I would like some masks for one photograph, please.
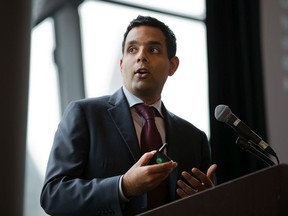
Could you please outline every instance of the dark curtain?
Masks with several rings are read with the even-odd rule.
[[[261,58],[260,23],[260,15],[259,0],[253,0],[246,1],[242,0],[226,0],[220,1],[210,0],[206,0],[207,12],[207,33],[208,55],[209,81],[210,118],[211,126],[211,139],[210,139],[213,162],[218,164],[217,174],[218,184],[258,170],[267,166],[258,158],[236,145],[236,140],[238,135],[234,130],[224,123],[217,121],[214,116],[214,110],[217,105],[224,104],[230,107],[233,113],[249,126],[249,127],[266,141],[266,133],[265,110]]]

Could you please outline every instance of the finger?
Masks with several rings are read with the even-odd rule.
[[[201,187],[204,188],[209,188],[213,186],[214,186],[214,185],[210,178],[207,177],[206,174],[205,174],[198,169],[197,168],[193,168],[192,171],[192,172],[199,180],[202,185]]]
[[[178,188],[176,191],[176,193],[177,193],[179,197],[183,198],[188,196],[182,189]]]
[[[145,172],[146,180],[149,182],[157,183],[157,184],[161,182],[169,176],[169,175],[174,169],[177,165],[177,163],[175,162],[165,162],[167,163],[153,165],[149,165],[141,168],[145,170],[142,171]]]
[[[144,168],[143,173],[145,173],[146,179],[145,181],[153,183],[159,183],[168,177],[169,175],[173,170],[172,166],[168,164],[169,168],[160,168],[163,166],[158,166],[151,165],[143,167],[142,166],[143,170]]]
[[[214,164],[210,166],[207,171],[207,176],[214,184],[215,182],[214,181],[214,177],[216,172],[217,166],[218,165]]]
[[[187,195],[191,195],[197,192],[198,191],[194,189],[188,185],[183,181],[181,180],[179,180],[178,179],[177,184],[183,192]],[[181,194],[183,195],[182,192]]]
[[[189,172],[184,171],[183,173],[182,171],[182,175],[185,180],[196,190],[203,190],[204,188],[203,184],[199,180],[188,173]]]
[[[168,173],[168,174],[172,172],[177,166],[177,163],[172,161],[169,161],[164,163],[158,164],[149,165],[150,169],[150,172],[153,173]]]

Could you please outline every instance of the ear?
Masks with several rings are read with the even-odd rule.
[[[176,56],[175,56],[170,59],[170,63],[169,74],[167,75],[171,76],[175,73],[179,65],[179,58]]]
[[[120,62],[120,66],[122,72],[122,63],[123,61],[121,57]]]

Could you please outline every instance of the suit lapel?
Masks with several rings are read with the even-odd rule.
[[[127,100],[126,99],[122,90],[123,89],[119,89],[115,94],[111,96],[109,103],[113,106],[112,107],[108,109],[108,111],[118,130],[121,135],[131,154],[136,163],[141,156],[141,153],[135,129],[131,115]]]

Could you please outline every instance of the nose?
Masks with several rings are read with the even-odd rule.
[[[143,62],[148,63],[148,62],[147,58],[143,57],[139,57],[137,60],[138,64],[139,62]]]
[[[137,63],[142,62],[148,63],[149,61],[146,55],[144,50],[141,50],[139,53],[137,60]]]

